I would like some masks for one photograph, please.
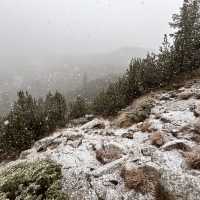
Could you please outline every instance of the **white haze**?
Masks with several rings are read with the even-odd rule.
[[[26,58],[31,59],[48,55],[83,54],[88,54],[100,52],[108,52],[122,47],[131,46],[137,46],[154,49],[158,47],[162,39],[164,33],[169,33],[169,28],[168,23],[171,19],[171,15],[176,12],[181,5],[182,0],[1,0],[0,3],[0,63],[0,67],[4,67],[3,64],[17,58],[20,59]]]
[[[177,12],[183,0],[0,0],[0,114],[8,111],[12,102],[16,97],[16,93],[21,89],[30,91],[31,94],[36,97],[43,96],[50,90],[59,90],[68,98],[82,91],[84,76],[88,77],[87,86],[89,89],[92,97],[122,73],[124,73],[132,57],[144,57],[150,49],[156,50],[161,43],[164,33],[170,33],[168,23],[171,19],[172,14]]]

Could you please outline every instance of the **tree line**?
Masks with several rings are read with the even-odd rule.
[[[17,95],[17,99],[14,103],[9,113],[5,116],[0,119],[0,160],[4,158],[10,157],[14,157],[20,153],[20,152],[29,148],[33,145],[35,141],[44,137],[55,131],[57,129],[65,127],[66,123],[71,119],[77,118],[83,116],[86,112],[86,105],[84,99],[78,96],[73,102],[67,104],[65,98],[62,94],[57,91],[53,95],[50,91],[43,100],[43,98],[37,99],[33,98],[29,92],[19,91]]]

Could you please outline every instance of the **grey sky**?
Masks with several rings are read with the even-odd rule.
[[[141,46],[156,49],[162,39],[163,34],[169,31],[168,23],[173,13],[181,6],[182,0],[0,0],[0,54],[2,59],[9,58],[13,56],[26,56],[52,54],[86,53],[99,52],[108,52],[115,49],[126,46]]]

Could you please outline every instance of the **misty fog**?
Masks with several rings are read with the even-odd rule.
[[[124,1],[118,0],[44,0],[1,0],[0,5],[0,21],[1,25],[0,30],[0,52],[1,56],[9,58],[14,57],[28,56],[31,60],[36,56],[43,56],[49,54],[53,55],[60,54],[67,54],[107,52],[126,46],[138,46],[155,49],[160,43],[164,33],[169,32],[169,28],[168,23],[171,19],[171,15],[177,11],[183,0],[128,0]]]
[[[0,103],[2,99],[9,99],[13,97],[19,89],[25,89],[30,90],[35,95],[39,96],[44,94],[49,90],[58,89],[66,94],[79,88],[86,73],[88,81],[117,75],[126,69],[131,57],[143,57],[147,52],[158,48],[163,38],[164,33],[170,33],[168,23],[171,19],[172,14],[177,12],[183,0],[128,0],[124,1],[120,0],[36,0],[0,0],[0,7],[0,89]]]

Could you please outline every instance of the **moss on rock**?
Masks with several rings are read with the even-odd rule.
[[[24,162],[8,168],[0,172],[0,199],[3,200],[42,200],[68,200],[67,195],[62,192],[61,187],[60,178],[61,180],[61,170],[60,166],[56,164],[52,161],[42,160],[44,161],[37,161],[32,163],[28,162]]]

